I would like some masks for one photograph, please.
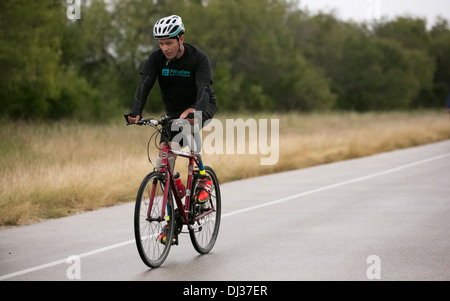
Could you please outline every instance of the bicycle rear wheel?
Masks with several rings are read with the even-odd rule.
[[[219,182],[213,169],[209,166],[205,166],[206,174],[210,176],[212,181],[212,186],[210,192],[210,201],[204,204],[198,204],[192,199],[190,204],[192,217],[197,220],[189,226],[189,230],[191,241],[196,251],[201,254],[205,254],[211,251],[215,244],[219,232],[221,212],[221,198]],[[199,178],[199,175],[196,175],[193,180],[193,187],[192,191],[196,191]],[[195,218],[197,217],[212,210],[212,212],[201,218]]]
[[[135,238],[138,251],[141,258],[146,265],[150,267],[155,268],[159,266],[164,262],[168,255],[170,250],[174,233],[174,222],[175,218],[171,218],[174,211],[173,200],[170,189],[167,192],[167,205],[164,204],[165,184],[164,176],[159,172],[152,172],[144,178],[139,189],[136,200],[134,218],[134,226]],[[161,240],[161,234],[166,231],[166,240]]]

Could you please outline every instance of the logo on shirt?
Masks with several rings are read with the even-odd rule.
[[[172,77],[176,76],[181,77],[190,77],[192,72],[184,70],[168,69],[162,69],[162,76]]]

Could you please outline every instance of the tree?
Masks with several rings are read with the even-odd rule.
[[[185,18],[185,23],[189,25],[187,37],[206,50],[210,57],[215,68],[215,77],[220,86],[216,89],[218,98],[222,107],[229,109],[237,109],[266,110],[270,109],[285,110],[289,109],[310,110],[330,107],[334,100],[333,96],[329,91],[328,83],[319,69],[312,64],[306,61],[302,53],[296,46],[287,25],[287,15],[292,9],[289,2],[281,0],[272,1],[266,0],[237,0],[227,1],[211,0],[203,7],[204,11],[197,6],[187,14],[196,18]]]
[[[432,44],[430,48],[430,52],[436,63],[436,69],[433,80],[434,86],[433,94],[434,98],[434,102],[432,102],[428,105],[438,107],[443,106],[444,100],[450,92],[450,27],[447,20],[440,18],[433,27],[431,31]]]
[[[49,109],[48,98],[58,98],[61,88],[58,84],[60,73],[58,66],[58,60],[60,56],[60,30],[54,27],[55,23],[60,22],[61,18],[57,9],[58,5],[53,3],[47,4],[17,0],[19,1],[5,0],[0,3],[0,66],[0,100],[3,114],[15,117],[45,116]]]
[[[139,71],[150,53],[159,46],[152,37],[152,25],[161,17],[173,14],[181,15],[186,25],[186,42],[198,46],[208,54],[213,68],[214,84],[219,110],[297,110],[306,111],[336,109],[366,111],[440,106],[450,90],[450,30],[447,20],[441,18],[429,32],[423,19],[400,17],[392,21],[382,20],[371,25],[340,21],[333,13],[312,14],[298,9],[298,1],[286,0],[94,0],[82,3],[82,20],[67,20],[65,1],[53,1],[38,3],[21,0],[5,0],[0,2],[0,96],[1,114],[15,118],[34,118],[51,119],[68,118],[96,120],[115,115],[130,108],[140,78]],[[163,109],[156,83],[146,108],[151,111],[159,111]]]
[[[390,22],[379,23],[374,26],[374,33],[375,37],[398,42],[407,53],[406,56],[408,58],[410,71],[413,75],[410,79],[415,86],[416,93],[412,93],[410,103],[412,107],[430,106],[430,102],[432,103],[433,86],[432,79],[436,67],[434,61],[429,54],[431,43],[431,37],[426,27],[426,20],[419,18],[398,17],[398,18]]]
[[[61,2],[53,1],[49,3],[37,3],[20,0],[16,1],[7,0],[0,3],[0,60],[2,67],[0,71],[0,100],[2,108],[2,114],[14,118],[34,118],[51,119],[72,118],[88,120],[104,117],[117,110],[117,106],[114,102],[114,98],[108,99],[103,93],[109,89],[100,90],[96,79],[105,77],[95,77],[99,74],[110,76],[111,72],[100,72],[93,74],[100,69],[90,67],[99,61],[100,52],[96,46],[92,47],[92,41],[97,38],[88,35],[99,33],[90,26],[90,17],[82,21],[71,21],[67,20],[66,12],[67,6]],[[83,11],[83,16],[90,16],[87,9]]]

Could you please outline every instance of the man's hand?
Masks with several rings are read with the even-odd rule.
[[[141,116],[137,115],[136,117],[128,116],[128,122],[131,123],[136,123],[140,120]]]
[[[191,108],[190,108],[186,110],[180,115],[180,119],[187,119],[190,124],[194,124],[194,119],[190,119],[186,118],[189,113],[195,113],[195,109]]]

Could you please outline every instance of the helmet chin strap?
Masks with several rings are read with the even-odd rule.
[[[179,44],[179,51],[177,55],[178,57],[178,55],[182,50],[182,46],[181,45],[179,36],[177,36],[177,41]]]

